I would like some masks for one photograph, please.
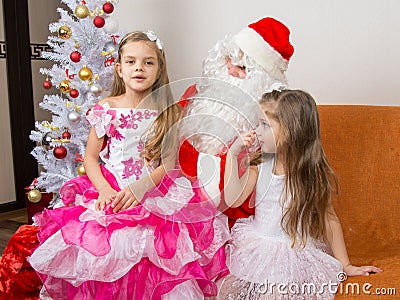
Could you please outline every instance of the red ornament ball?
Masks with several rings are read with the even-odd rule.
[[[71,133],[70,132],[66,130],[66,132],[65,130],[62,134],[62,138],[65,139],[70,139],[71,137]]]
[[[58,159],[62,159],[66,157],[67,155],[67,149],[65,147],[61,146],[56,146],[58,147],[55,147],[53,151],[53,155]]]
[[[50,80],[45,80],[43,83],[43,85],[44,89],[49,90],[52,86],[52,84]]]
[[[70,96],[73,98],[77,98],[79,95],[79,91],[75,89],[71,89],[70,92]]]
[[[103,10],[106,14],[110,14],[114,11],[114,7],[112,3],[108,2],[106,2],[103,6]]]
[[[70,55],[71,62],[72,61],[76,63],[80,61],[81,57],[81,53],[77,51],[73,51]]]
[[[105,19],[103,17],[97,16],[96,16],[93,21],[94,25],[98,28],[102,28],[105,24]]]

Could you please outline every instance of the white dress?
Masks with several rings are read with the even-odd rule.
[[[271,170],[272,162],[268,161],[259,166],[259,176],[256,189],[256,205],[255,216],[238,220],[232,229],[232,241],[227,246],[227,257],[231,275],[223,280],[218,299],[240,300],[249,299],[333,299],[339,281],[337,277],[342,268],[340,262],[327,253],[327,248],[323,243],[310,239],[304,248],[297,246],[291,247],[292,242],[290,238],[283,230],[281,226],[281,220],[283,211],[280,199],[284,185],[285,177],[272,174]]]

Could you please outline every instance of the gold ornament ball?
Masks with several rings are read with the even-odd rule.
[[[92,70],[89,68],[85,66],[79,71],[79,77],[80,79],[85,81],[86,80],[90,80],[92,77]]]
[[[61,80],[59,87],[60,90],[64,93],[69,93],[71,89],[70,86],[70,81],[66,79],[62,81]]]
[[[79,5],[75,8],[75,14],[78,18],[82,19],[87,17],[89,14],[89,9],[84,5],[81,4]]]
[[[29,191],[27,197],[29,201],[33,203],[37,203],[41,200],[42,196],[42,195],[40,191],[36,189],[33,189]]]
[[[71,37],[72,33],[72,31],[68,26],[64,25],[62,26],[58,29],[58,36],[63,39],[69,39]]]
[[[78,175],[83,176],[81,175],[86,175],[85,169],[83,164],[82,164],[77,167],[77,171]]]

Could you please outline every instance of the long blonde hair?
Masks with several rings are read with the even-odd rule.
[[[283,194],[283,203],[285,208],[281,222],[282,229],[291,237],[293,247],[298,241],[301,246],[305,246],[309,236],[315,239],[326,240],[326,225],[325,220],[329,213],[332,192],[337,192],[337,179],[328,162],[322,146],[320,134],[320,122],[316,103],[310,94],[300,90],[285,90],[281,92],[274,91],[264,94],[260,102],[267,116],[277,121],[280,127],[280,133],[276,141],[277,155],[280,155],[285,169],[285,186]]]
[[[134,31],[125,35],[121,40],[118,51],[118,56],[115,63],[120,63],[123,49],[126,44],[133,42],[144,41],[156,52],[158,63],[158,67],[157,78],[152,87],[152,95],[156,101],[157,109],[159,113],[151,129],[151,132],[147,133],[145,141],[143,156],[148,161],[160,159],[162,155],[166,155],[175,150],[176,141],[173,139],[178,134],[169,132],[175,130],[173,125],[180,119],[182,111],[180,106],[174,103],[173,95],[169,86],[169,81],[166,60],[164,51],[159,49],[155,41],[150,40],[146,33],[138,31]],[[111,96],[117,96],[126,93],[124,80],[118,74],[116,69],[114,69],[114,80],[112,88]],[[166,138],[167,132],[172,138]]]

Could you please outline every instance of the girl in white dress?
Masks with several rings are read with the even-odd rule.
[[[225,197],[227,204],[233,207],[239,206],[256,187],[256,204],[255,216],[239,220],[232,229],[232,241],[227,247],[228,264],[231,274],[223,279],[218,299],[333,299],[342,276],[367,275],[371,272],[382,272],[378,268],[371,266],[356,267],[350,264],[343,237],[341,226],[332,206],[331,195],[336,184],[335,175],[328,163],[321,144],[318,111],[314,100],[308,93],[298,90],[283,90],[264,94],[260,102],[259,125],[256,130],[242,135],[230,148],[226,164],[225,183]],[[261,154],[254,158],[243,177],[238,176],[237,157],[244,147],[250,147],[257,137],[260,144]]]

